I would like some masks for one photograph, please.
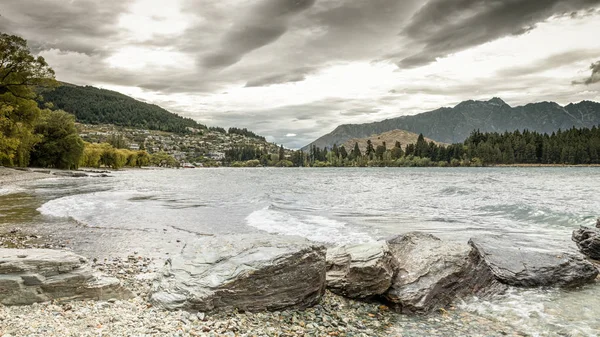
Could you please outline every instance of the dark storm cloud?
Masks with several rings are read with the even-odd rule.
[[[410,39],[414,48],[421,48],[420,51],[400,60],[398,64],[402,67],[411,67],[423,65],[435,61],[436,57],[441,57],[506,36],[523,34],[534,28],[536,24],[556,15],[569,14],[575,11],[584,10],[600,5],[600,0],[546,0],[542,1],[520,0],[431,0],[412,16],[408,24],[401,32],[401,36]]]
[[[290,18],[295,15],[311,7],[315,2],[315,0],[266,0],[268,1],[258,2],[256,7],[254,8],[240,20],[234,23],[232,28],[224,35],[218,49],[202,58],[201,63],[204,67],[211,68],[223,68],[239,62],[245,54],[276,41],[279,38],[287,31]]]
[[[124,12],[133,0],[76,1],[53,0],[3,0],[0,4],[0,29],[12,34],[17,34],[29,40],[29,45],[34,52],[51,49],[89,54],[99,53],[106,45],[107,40],[116,37],[119,32],[116,24],[120,13]]]
[[[600,82],[600,61],[591,64],[590,69],[592,71],[591,76],[582,81],[574,81],[573,84],[580,84],[589,85]]]

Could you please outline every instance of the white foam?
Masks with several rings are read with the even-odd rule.
[[[486,300],[472,299],[459,305],[461,309],[472,312],[487,318],[509,324],[533,336],[545,336],[557,331],[561,331],[573,336],[599,336],[593,332],[597,330],[597,326],[592,326],[587,323],[593,321],[593,317],[587,318],[580,322],[582,316],[586,316],[585,301],[574,307],[568,309],[571,313],[563,311],[565,307],[564,301],[572,303],[572,295],[568,295],[557,289],[524,289],[510,288],[502,297]]]
[[[23,191],[23,188],[11,185],[8,185],[0,187],[0,196],[12,194],[17,193]]]
[[[359,243],[373,241],[373,238],[363,232],[357,231],[349,227],[344,223],[337,220],[315,215],[295,216],[291,214],[271,209],[267,207],[260,210],[255,211],[246,217],[246,221],[247,225],[270,233],[285,235],[296,235],[301,236],[313,241],[328,243]]]
[[[130,205],[125,201],[134,194],[130,192],[98,192],[92,193],[68,196],[52,200],[45,203],[37,209],[42,215],[54,217],[69,218],[91,225],[101,226],[118,222],[120,213],[128,213],[126,208]]]

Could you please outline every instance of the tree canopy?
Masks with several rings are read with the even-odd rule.
[[[40,109],[35,99],[39,99],[35,89],[44,88],[55,88],[58,84],[54,77],[54,72],[41,56],[36,57],[31,54],[24,39],[19,37],[0,33],[0,164],[11,166],[26,166],[30,164],[38,166],[71,169],[77,167],[83,152],[84,145],[75,127],[73,116],[63,111],[51,111],[47,109]]]

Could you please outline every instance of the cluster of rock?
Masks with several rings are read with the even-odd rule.
[[[327,288],[334,293],[353,299],[381,299],[398,311],[404,313],[427,313],[446,306],[458,298],[473,294],[483,296],[500,293],[508,286],[528,287],[545,286],[572,287],[595,281],[599,270],[580,254],[549,252],[537,247],[518,247],[513,243],[497,237],[473,238],[466,244],[446,242],[430,234],[412,232],[382,241],[328,248],[299,237],[249,234],[205,238],[185,246],[179,254],[169,259],[154,281],[150,293],[150,302],[164,309],[208,312],[229,310],[254,311],[306,308],[318,304]],[[0,304],[15,305],[54,300],[125,298],[132,295],[116,279],[93,273],[89,263],[82,257],[70,252],[44,249],[0,249]],[[583,227],[572,236],[584,253],[591,257],[596,256],[600,231]]]
[[[380,298],[392,304],[399,311],[405,313],[427,313],[448,305],[457,298],[471,294],[488,295],[502,292],[508,285],[525,287],[546,286],[574,287],[594,281],[599,273],[595,266],[578,254],[547,252],[534,248],[515,247],[512,243],[495,237],[472,238],[468,245],[446,242],[430,234],[412,232],[384,241],[336,247],[329,249],[298,237],[242,235],[212,238],[184,248],[181,254],[169,260],[163,273],[155,280],[151,297],[152,302],[167,309],[180,309],[198,311],[207,311],[236,308],[241,311],[278,310],[284,308],[304,308],[318,302],[326,288],[335,293],[355,299]]]
[[[23,305],[54,300],[59,301],[66,301],[78,299],[91,299],[102,300],[127,298],[131,296],[130,292],[122,287],[118,279],[94,273],[90,265],[85,258],[67,251],[44,249],[0,249],[0,303],[4,305]]]

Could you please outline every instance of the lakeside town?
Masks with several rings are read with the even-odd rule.
[[[144,150],[151,154],[162,152],[169,154],[179,162],[182,167],[207,167],[220,166],[226,158],[226,152],[234,148],[245,147],[253,147],[270,154],[277,154],[280,150],[280,146],[266,141],[260,138],[252,137],[232,132],[228,132],[224,129],[220,128],[199,129],[193,128],[187,128],[188,134],[180,134],[154,130],[123,127],[110,124],[95,125],[76,123],[80,137],[85,141],[91,143],[99,143],[110,142],[119,147],[128,149],[133,151]],[[290,150],[285,149],[287,156],[287,154]]]

